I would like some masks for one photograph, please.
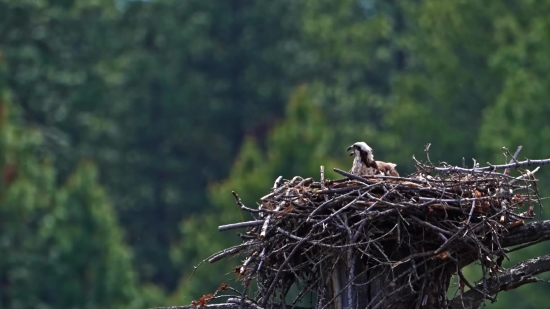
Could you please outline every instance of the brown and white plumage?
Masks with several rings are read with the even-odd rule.
[[[375,161],[373,155],[373,149],[364,142],[357,142],[347,148],[348,151],[353,150],[350,154],[355,156],[352,167],[350,173],[361,176],[382,175],[400,177],[397,171],[395,168],[396,164],[388,162],[379,161]]]
[[[395,170],[396,165],[395,163],[379,161],[376,161],[380,173],[386,176],[390,176],[399,177],[399,174],[396,169]]]
[[[347,148],[348,151],[352,150],[352,153],[349,155],[354,155],[354,159],[352,167],[350,173],[355,175],[362,176],[369,176],[378,174],[379,172],[378,166],[376,162],[373,157],[373,152],[371,147],[364,142],[357,142]]]

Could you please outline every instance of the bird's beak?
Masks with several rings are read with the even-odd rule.
[[[352,145],[348,147],[347,150],[348,151],[352,150],[353,149],[353,145]],[[353,151],[350,153],[350,157],[351,156],[354,154]]]

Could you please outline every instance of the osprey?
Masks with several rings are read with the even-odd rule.
[[[349,156],[355,155],[352,167],[350,173],[360,176],[382,175],[389,176],[394,176],[399,177],[399,175],[395,168],[396,164],[387,162],[379,161],[375,161],[373,155],[373,149],[364,142],[357,142],[347,148],[348,151],[352,150]]]
[[[376,161],[377,164],[379,169],[380,173],[386,176],[390,176],[399,177],[399,173],[395,170],[396,165],[395,163],[379,161]]]

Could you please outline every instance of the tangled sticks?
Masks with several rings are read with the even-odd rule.
[[[286,181],[278,178],[271,193],[261,198],[258,210],[243,206],[238,196],[234,194],[241,209],[248,211],[258,220],[220,226],[220,231],[248,226],[248,232],[240,235],[244,243],[210,256],[209,263],[237,253],[244,254],[244,263],[235,270],[246,289],[254,278],[259,289],[253,299],[246,299],[243,292],[241,301],[262,308],[270,308],[286,302],[295,305],[311,291],[316,297],[315,308],[445,308],[449,303],[446,297],[452,275],[457,274],[462,289],[466,286],[483,294],[486,299],[494,299],[480,285],[474,286],[465,279],[460,269],[478,259],[485,279],[497,273],[506,254],[501,244],[504,235],[511,229],[524,224],[523,220],[534,218],[534,205],[540,203],[534,171],[521,170],[518,177],[509,176],[509,168],[547,164],[550,160],[536,160],[510,163],[512,164],[470,169],[446,166],[440,167],[416,161],[417,172],[406,178],[385,176],[359,177],[337,169],[334,170],[347,178],[338,180],[324,180],[322,169],[320,182],[298,176]],[[294,284],[298,289],[298,294],[293,300],[285,299],[289,290]]]

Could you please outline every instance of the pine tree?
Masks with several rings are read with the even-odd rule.
[[[97,170],[91,162],[83,161],[72,174],[64,185],[59,186],[56,181],[56,171],[50,160],[39,153],[42,137],[39,131],[21,125],[19,108],[10,102],[10,96],[7,88],[5,67],[0,62],[0,165],[2,173],[0,184],[0,247],[2,254],[0,261],[0,307],[8,309],[33,308],[55,309],[72,308],[138,308],[140,304],[130,250],[124,243],[121,227],[117,223],[116,216],[103,188],[98,183]]]
[[[231,262],[221,261],[214,264],[203,265],[188,282],[191,265],[183,262],[192,261],[196,265],[210,254],[239,242],[234,233],[229,232],[221,233],[216,231],[219,225],[252,219],[244,216],[235,203],[230,191],[236,191],[248,207],[255,207],[255,201],[268,192],[279,175],[289,179],[295,176],[319,178],[320,165],[325,165],[326,178],[341,178],[331,169],[347,167],[352,162],[346,162],[347,156],[345,147],[341,148],[342,161],[338,162],[328,156],[333,135],[320,110],[314,107],[310,94],[304,85],[296,89],[290,99],[286,111],[286,119],[278,124],[269,134],[265,142],[258,141],[251,137],[246,139],[227,179],[211,185],[209,190],[211,202],[216,206],[215,211],[201,216],[196,216],[184,221],[181,225],[184,242],[173,249],[173,256],[188,272],[181,282],[178,293],[179,303],[187,303],[203,294],[210,293],[222,282],[229,284],[233,283],[232,266],[236,266],[239,261],[235,260]]]

